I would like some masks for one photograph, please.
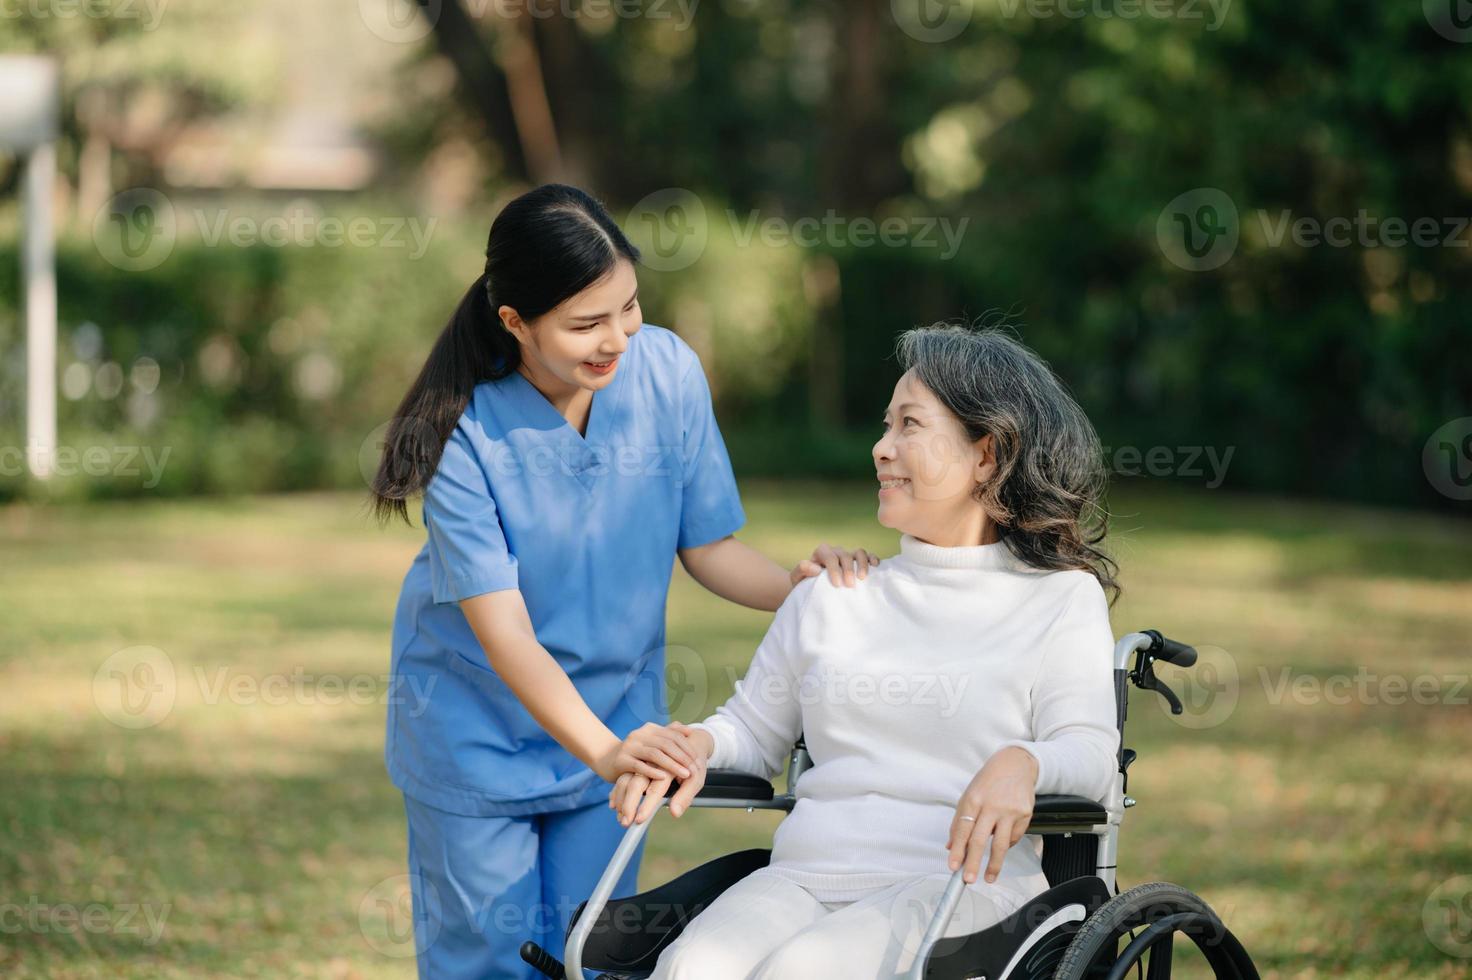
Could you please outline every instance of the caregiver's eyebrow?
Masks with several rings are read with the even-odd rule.
[[[569,318],[573,321],[582,322],[582,321],[593,322],[606,318],[612,314],[609,311],[595,314],[576,316]],[[626,308],[634,302],[638,296],[638,291],[637,287],[632,296],[625,302],[624,307]]]

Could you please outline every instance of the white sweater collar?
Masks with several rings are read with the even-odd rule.
[[[977,569],[1014,569],[1017,564],[1008,547],[1003,541],[980,545],[945,547],[928,543],[908,534],[902,534],[900,541],[901,555],[907,560],[917,565],[942,568]]]

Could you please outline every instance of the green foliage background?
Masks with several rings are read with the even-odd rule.
[[[546,86],[568,160],[623,221],[645,194],[672,187],[704,202],[710,242],[688,269],[643,272],[646,318],[686,334],[703,354],[739,468],[753,474],[861,475],[875,419],[896,373],[888,358],[896,333],[912,325],[1002,309],[1072,386],[1110,447],[1208,447],[1233,454],[1227,484],[1237,488],[1441,508],[1455,506],[1425,478],[1421,452],[1435,429],[1472,413],[1472,234],[1472,48],[1438,34],[1427,4],[1236,1],[1147,7],[1099,1],[1086,6],[967,0],[968,27],[947,43],[923,43],[902,30],[886,2],[707,2],[690,20],[583,16],[539,22]],[[211,247],[183,239],[160,268],[122,273],[98,257],[86,215],[66,232],[59,271],[64,332],[93,321],[107,340],[102,359],[156,358],[164,368],[155,422],[133,433],[123,400],[65,403],[63,441],[81,446],[130,440],[174,447],[162,491],[180,493],[352,486],[361,482],[358,449],[392,409],[480,262],[485,234],[500,200],[526,186],[461,102],[428,83],[434,43],[426,38],[384,83],[399,93],[373,127],[390,163],[374,193],[315,202],[333,214],[421,216],[420,165],[451,136],[468,141],[485,161],[479,194],[439,224],[422,260],[389,248]],[[221,27],[227,8],[209,6],[148,38],[113,25],[91,37],[21,20],[0,25],[16,50],[95,50],[68,79],[69,100],[95,84],[186,89],[196,112],[274,103],[284,96],[269,80],[241,81],[241,67],[166,55]],[[959,252],[830,241],[811,247],[741,242],[735,231],[751,215],[788,223],[834,213],[846,221],[897,216],[966,225]],[[1171,263],[1156,236],[1161,212],[1180,195],[1206,188],[1222,191],[1237,210],[1238,247],[1221,268],[1194,272]],[[1445,244],[1389,246],[1378,239],[1302,248],[1281,223],[1363,216],[1376,221],[1434,219]],[[0,341],[10,353],[0,414],[6,444],[21,444],[15,237],[0,231]],[[306,356],[340,382],[326,396],[304,398],[291,381]],[[282,200],[236,190],[207,203],[235,214],[283,208]],[[91,479],[47,494],[136,493],[136,481]],[[119,158],[121,186],[165,184],[145,161]],[[239,378],[207,383],[200,358],[238,355]],[[33,492],[15,475],[0,477],[0,495]],[[494,49],[501,23],[478,25]],[[863,47],[868,84],[850,67]],[[148,51],[130,77],[126,52]]]

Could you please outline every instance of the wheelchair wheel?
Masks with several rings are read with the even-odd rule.
[[[1060,961],[1054,980],[1121,980],[1143,964],[1146,980],[1169,980],[1175,935],[1180,934],[1192,940],[1216,976],[1225,980],[1258,980],[1258,973],[1242,945],[1203,899],[1178,885],[1164,882],[1153,882],[1130,888],[1098,908],[1081,926]]]

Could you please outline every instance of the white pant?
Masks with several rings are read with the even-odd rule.
[[[819,902],[804,887],[762,868],[730,887],[696,918],[660,956],[651,980],[853,980],[902,978],[908,970],[950,876],[946,873],[917,877],[851,902]],[[1010,893],[981,881],[967,887],[944,936],[967,935],[998,923],[1022,903]]]

